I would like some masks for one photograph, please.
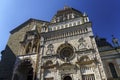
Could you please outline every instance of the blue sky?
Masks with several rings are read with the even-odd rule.
[[[111,41],[111,35],[114,34],[120,41],[120,33],[119,29],[120,25],[120,0],[0,0],[0,51],[4,49],[7,42],[10,34],[9,33],[10,31],[30,18],[34,18],[47,21],[50,21],[53,16],[56,12],[57,10],[61,9],[66,5],[67,5],[74,8],[79,10],[82,12],[86,12],[88,15],[93,24],[93,29],[94,33],[102,37],[106,37],[110,43]]]

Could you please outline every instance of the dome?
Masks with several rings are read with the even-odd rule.
[[[97,36],[96,35],[95,40],[99,51],[103,50],[101,51],[106,50],[108,50],[114,47],[104,38],[101,38]]]

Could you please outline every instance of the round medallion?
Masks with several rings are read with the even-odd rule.
[[[73,54],[73,49],[70,47],[67,47],[63,48],[60,52],[60,57],[65,60],[70,60],[72,58]]]

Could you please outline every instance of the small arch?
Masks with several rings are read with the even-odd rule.
[[[85,29],[87,33],[88,31],[87,27],[86,29]]]
[[[73,26],[76,26],[76,22],[75,23],[74,21]]]
[[[70,27],[73,25],[70,23],[69,26]]]
[[[82,32],[81,28],[79,31],[79,34],[83,33]]]
[[[37,52],[38,45],[38,41],[36,40],[37,41],[33,42],[32,52],[34,53]]]
[[[65,27],[62,25],[61,28],[62,29]]]
[[[113,78],[118,78],[118,77],[115,67],[113,63],[109,63],[109,68],[111,72]]]
[[[52,26],[51,31],[54,31],[54,28]]]
[[[77,23],[77,25],[80,25],[81,24],[79,20]]]
[[[77,30],[77,34],[79,34],[79,30]]]
[[[56,27],[54,27],[54,30],[56,30]]]
[[[60,26],[56,27],[58,28],[58,30],[62,28]]]
[[[66,24],[65,27],[66,29],[68,26],[68,24]]]
[[[48,28],[49,31],[52,31],[52,28]]]
[[[77,35],[77,29],[75,32],[75,35]]]
[[[72,36],[74,36],[74,32],[72,32]]]
[[[83,29],[81,29],[81,33],[83,33]]]
[[[26,51],[25,49],[26,54],[29,54],[31,51],[32,43],[30,41],[26,46]]]

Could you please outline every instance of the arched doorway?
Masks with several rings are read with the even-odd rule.
[[[69,76],[66,76],[62,79],[65,80],[71,80],[73,79]]]
[[[18,79],[16,79],[15,78],[13,80],[33,80],[33,67],[32,67],[32,64],[30,59],[25,59],[25,60],[22,60],[18,66],[16,70],[18,74],[17,75],[18,76]],[[16,76],[13,76],[16,77]],[[14,74],[15,75],[15,74]]]

